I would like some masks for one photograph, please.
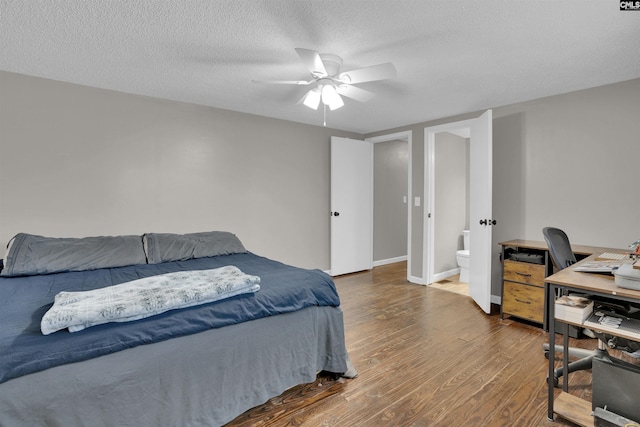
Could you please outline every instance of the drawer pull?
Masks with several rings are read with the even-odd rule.
[[[533,275],[529,273],[527,273],[517,272],[516,270],[516,274],[526,277],[529,277]]]
[[[529,304],[531,304],[531,301],[527,301],[516,298],[515,299],[516,301],[520,303]]]

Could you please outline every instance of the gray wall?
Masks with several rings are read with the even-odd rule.
[[[362,135],[200,106],[160,100],[8,73],[0,71],[0,245],[4,245],[17,232],[26,232],[51,236],[80,236],[226,230],[236,233],[250,251],[289,263],[310,268],[329,269],[329,208],[330,139],[332,135],[363,139]]]
[[[434,274],[442,273],[457,268],[456,251],[463,248],[462,230],[468,227],[468,198],[467,187],[469,171],[468,154],[468,139],[446,132],[440,132],[435,135],[434,151],[435,163],[434,173],[435,177],[435,192],[434,196],[435,208],[433,218],[435,222],[434,233]]]
[[[637,195],[638,165],[640,154],[640,78],[628,81],[506,106],[493,107],[493,215],[499,223],[493,229],[494,252],[492,294],[500,295],[499,242],[512,239],[543,240],[540,229],[549,224],[565,229],[575,244],[623,248],[640,237],[640,199]],[[423,192],[424,156],[424,127],[478,117],[481,112],[466,114],[365,135],[370,137],[412,129],[413,133],[413,196],[421,196]],[[422,207],[412,207],[412,276],[422,276]]]
[[[407,239],[408,175],[408,143],[404,141],[387,141],[374,143],[374,206],[373,221],[374,225],[373,242],[374,251],[373,256],[373,261],[382,261],[407,256]],[[407,203],[404,202],[404,197],[407,197]]]
[[[137,233],[152,231],[183,232],[222,229],[237,233],[251,251],[303,267],[329,268],[329,141],[331,135],[360,138],[413,130],[412,177],[413,197],[423,195],[424,127],[479,116],[479,112],[363,135],[221,110],[142,97],[0,72],[0,244],[4,245],[11,236],[20,231],[61,236]],[[541,240],[541,227],[551,224],[566,229],[575,244],[623,247],[640,237],[640,199],[637,195],[638,160],[640,156],[640,79],[629,81],[493,109],[494,203],[494,278],[492,294],[500,292],[497,242],[517,238]],[[412,206],[412,275],[422,275],[422,207]]]

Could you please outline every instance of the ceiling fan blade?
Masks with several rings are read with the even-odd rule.
[[[354,86],[348,85],[341,85],[337,87],[337,92],[342,95],[351,98],[360,102],[366,102],[372,99],[375,95],[371,92]]]
[[[314,81],[296,81],[274,80],[252,80],[253,83],[266,84],[274,84],[295,85],[307,85],[313,82]]]
[[[322,76],[326,76],[327,72],[322,61],[318,52],[312,50],[300,48],[295,48],[296,51],[306,67],[310,71],[312,75],[316,76],[318,75]]]
[[[339,79],[345,83],[350,84],[361,83],[380,80],[393,78],[397,76],[397,71],[392,63],[386,63],[344,72],[339,75]]]

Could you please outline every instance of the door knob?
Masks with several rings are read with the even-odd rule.
[[[333,212],[334,217],[335,216],[339,216],[340,215],[339,212]]]

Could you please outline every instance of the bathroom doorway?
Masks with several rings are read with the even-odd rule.
[[[433,172],[434,177],[433,194],[434,203],[432,213],[437,224],[434,228],[433,237],[434,246],[433,259],[433,276],[431,284],[444,289],[468,295],[468,284],[459,280],[461,271],[457,256],[458,250],[469,249],[464,247],[462,231],[469,229],[469,128],[439,132],[435,134]],[[468,276],[468,263],[465,268]]]
[[[429,222],[427,245],[425,253],[426,267],[426,284],[433,284],[459,275],[460,271],[456,257],[456,251],[463,249],[463,230],[469,230],[470,204],[470,127],[447,128],[433,132],[427,140],[426,155],[428,159],[425,166],[428,194],[425,198],[425,206]]]
[[[425,207],[423,213],[423,279],[425,284],[432,284],[435,268],[434,263],[436,222],[441,220],[435,216],[435,141],[437,133],[469,129],[469,152],[468,219],[470,235],[469,242],[469,294],[482,310],[489,314],[491,310],[491,298],[492,233],[493,227],[496,223],[492,216],[492,111],[488,110],[476,118],[433,126],[425,128],[425,160],[424,189]]]

